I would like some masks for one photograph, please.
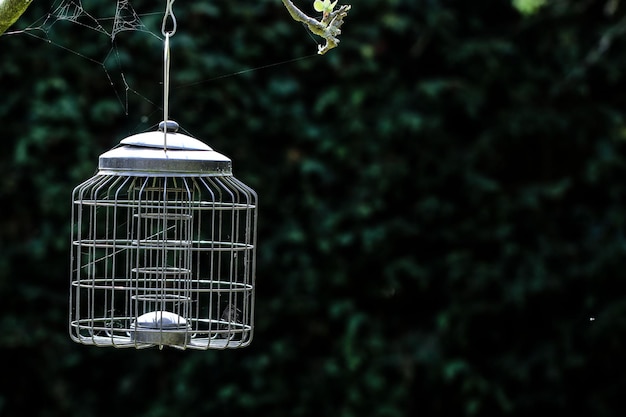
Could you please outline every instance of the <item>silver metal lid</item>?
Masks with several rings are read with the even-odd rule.
[[[122,140],[118,146],[100,155],[99,160],[99,171],[106,173],[136,175],[164,174],[179,175],[232,175],[232,161],[227,157],[215,151],[200,140],[178,133],[178,124],[173,121],[167,121],[167,123],[161,122],[158,131],[146,132],[130,136]]]

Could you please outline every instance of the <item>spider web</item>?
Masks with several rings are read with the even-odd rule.
[[[116,6],[115,16],[113,20],[113,23],[110,35],[113,42],[117,34],[124,31],[139,31],[146,32],[159,38],[146,27],[141,20],[140,16],[136,12],[130,4],[129,0],[118,0]]]
[[[124,111],[128,116],[129,106],[129,95],[132,94],[158,108],[159,106],[146,97],[135,90],[129,85],[121,62],[119,50],[122,41],[117,37],[123,32],[139,32],[148,36],[153,39],[162,40],[160,33],[156,29],[163,14],[162,4],[150,4],[150,10],[141,14],[137,12],[129,0],[112,0],[109,8],[103,10],[91,11],[84,6],[83,0],[53,0],[47,13],[22,29],[8,31],[3,35],[27,35],[44,41],[101,67],[107,80]],[[73,41],[70,47],[66,40],[70,38],[83,37],[95,38],[90,35],[95,35],[97,46],[88,45],[83,49]],[[159,22],[152,31],[141,19],[150,16]],[[105,51],[100,53],[87,52],[96,49]]]
[[[146,36],[156,47],[155,54],[160,55],[163,39],[161,28],[165,5],[165,1],[143,0],[111,0],[108,5],[89,6],[89,0],[47,0],[48,6],[42,4],[46,0],[40,0],[28,8],[31,13],[36,6],[48,11],[31,23],[25,23],[25,16],[21,17],[17,24],[25,27],[5,32],[4,35],[24,35],[36,38],[90,62],[100,68],[125,114],[129,116],[129,97],[137,98],[145,104],[138,107],[149,113],[140,116],[141,124],[148,123],[149,119],[163,109],[161,105],[148,98],[148,93],[143,94],[133,88],[132,78],[124,68],[123,52],[125,36],[119,36],[125,32],[131,32]],[[188,87],[254,71],[273,67],[315,57],[317,53],[228,73],[179,86],[178,88]],[[162,92],[159,87],[149,93],[160,98]]]
[[[161,40],[161,37],[146,27],[142,20],[140,15],[134,9],[129,0],[116,0],[115,4],[115,8],[111,16],[107,17],[96,17],[86,10],[82,0],[55,0],[52,5],[50,11],[40,19],[23,30],[9,33],[12,34],[29,31],[41,31],[48,34],[54,25],[61,21],[65,21],[100,33],[108,37],[113,42],[119,33],[125,31],[138,31],[145,32]],[[148,15],[159,14],[155,11],[147,14]]]

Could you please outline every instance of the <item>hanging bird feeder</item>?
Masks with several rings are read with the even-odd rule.
[[[194,138],[175,132],[176,124],[161,122],[160,131],[141,133],[122,140],[121,145],[101,155],[98,174],[73,189],[70,315],[70,334],[76,342],[100,346],[129,347],[169,346],[198,349],[242,347],[251,342],[253,327],[257,195],[254,190],[232,176],[231,160]],[[163,138],[162,130],[170,130],[167,150],[157,147]]]
[[[169,84],[169,38],[175,31],[163,29],[165,40],[164,120],[156,131],[140,133],[123,139],[120,145],[100,156],[98,174],[74,188],[72,196],[71,266],[69,333],[74,341],[87,345],[138,348],[170,346],[181,349],[219,349],[245,347],[253,337],[257,198],[255,191],[233,176],[231,160],[198,140],[178,132],[178,125],[167,118],[167,99]],[[174,20],[169,0],[165,19]]]

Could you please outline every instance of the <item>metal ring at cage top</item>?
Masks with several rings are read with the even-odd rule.
[[[186,201],[182,202],[174,201],[167,201],[167,206],[168,210],[178,210],[182,209],[195,211],[198,210],[221,210],[233,210],[237,211],[246,210],[252,210],[256,208],[256,204],[246,203],[240,203],[201,201]],[[139,208],[139,204],[142,209],[163,209],[164,205],[164,200],[143,200],[139,199],[115,200],[111,200],[108,198],[100,199],[87,199],[75,200],[74,203],[86,206],[129,208]]]

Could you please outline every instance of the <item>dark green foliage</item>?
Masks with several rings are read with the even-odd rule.
[[[626,366],[626,296],[623,271],[626,246],[626,125],[625,120],[626,4],[609,1],[555,1],[524,17],[506,1],[461,2],[356,0],[343,28],[340,46],[323,57],[315,55],[317,46],[301,25],[293,22],[279,0],[175,3],[179,31],[172,39],[172,85],[170,113],[187,131],[233,159],[235,175],[256,189],[260,196],[256,333],[251,348],[230,352],[122,351],[73,345],[66,333],[70,202],[71,188],[94,173],[98,156],[124,137],[154,126],[161,118],[161,42],[143,32],[120,32],[111,55],[109,38],[62,21],[52,28],[53,45],[25,34],[0,36],[3,150],[0,155],[0,352],[6,364],[0,388],[0,415],[75,416],[280,416],[385,417],[428,415],[536,416],[541,415],[623,416]],[[40,1],[32,5],[17,27],[44,16],[50,6]],[[93,16],[112,15],[109,0],[83,2]],[[147,28],[160,35],[160,13],[143,16]],[[139,13],[162,12],[152,2],[132,2]]]

